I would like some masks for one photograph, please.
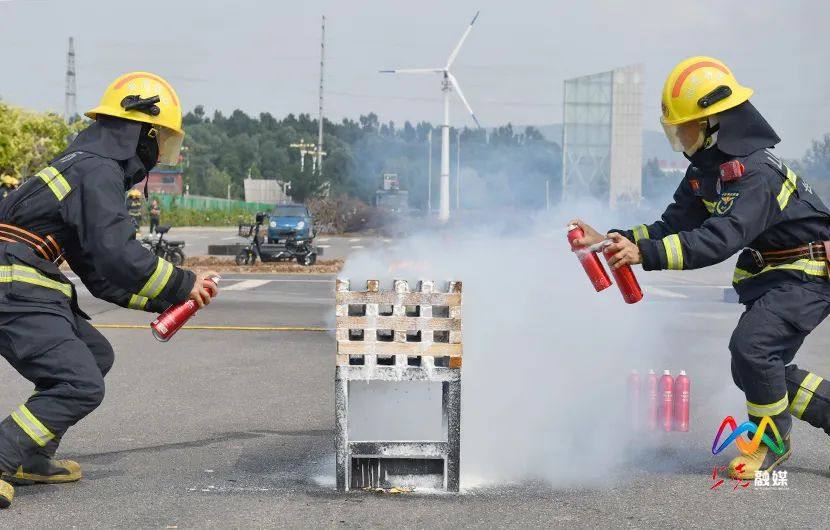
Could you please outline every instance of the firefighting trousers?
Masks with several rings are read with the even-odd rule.
[[[746,307],[732,336],[730,343],[732,375],[735,383],[746,395],[748,415],[751,421],[759,424],[764,415],[771,418],[782,436],[789,434],[793,415],[830,434],[830,384],[819,376],[790,364],[807,335],[830,314],[830,286],[812,284],[808,285],[785,285],[772,289]]]
[[[114,354],[109,342],[84,319],[76,316],[74,326],[63,316],[44,313],[0,313],[0,353],[18,372],[35,385],[35,390],[25,403],[18,406],[0,424],[0,470],[13,472],[35,452],[53,455],[65,431],[91,412],[102,402],[104,395],[104,377],[113,364]]]

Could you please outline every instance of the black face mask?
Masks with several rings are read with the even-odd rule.
[[[150,124],[143,124],[136,149],[136,153],[148,173],[156,165],[159,155],[159,148],[156,136],[157,133]]]

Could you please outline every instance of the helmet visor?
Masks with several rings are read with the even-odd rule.
[[[157,139],[159,147],[159,158],[158,163],[164,165],[173,166],[178,165],[184,135],[167,128],[158,126],[158,134]]]
[[[703,119],[674,125],[666,123],[661,120],[661,124],[665,134],[675,152],[684,152],[691,157],[703,144],[705,140],[708,124],[707,120]]]

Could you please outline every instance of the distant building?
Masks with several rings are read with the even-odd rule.
[[[290,183],[269,179],[256,179],[246,178],[244,181],[244,187],[245,201],[272,204],[283,204],[290,202],[285,190],[290,188]]]
[[[161,193],[175,195],[181,195],[183,191],[183,179],[181,169],[177,168],[162,169],[156,168],[149,172],[148,189],[149,193]],[[143,190],[143,182],[136,187]]]
[[[409,210],[408,197],[408,191],[404,190],[400,190],[400,182],[397,174],[393,173],[384,173],[383,178],[382,189],[376,190],[375,206],[381,209],[393,212],[405,212]]]

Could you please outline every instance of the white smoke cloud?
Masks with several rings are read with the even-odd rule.
[[[627,306],[616,285],[596,294],[567,242],[565,225],[572,214],[582,214],[600,230],[619,225],[616,218],[596,203],[571,204],[566,212],[543,212],[524,224],[492,222],[486,226],[462,226],[414,236],[388,249],[358,253],[348,259],[341,276],[352,280],[352,290],[362,289],[367,279],[379,279],[387,290],[393,279],[463,280],[464,356],[462,383],[462,486],[540,479],[554,485],[596,486],[606,481],[612,471],[626,460],[650,457],[631,448],[624,412],[626,376],[631,368],[672,368],[675,375],[686,361],[661,331],[672,315],[645,302]],[[399,413],[404,397],[387,392],[371,401],[374,416],[386,406]],[[407,424],[406,435],[411,437],[419,416],[417,412],[394,416]],[[386,422],[363,431],[375,436],[395,426]],[[635,274],[642,277],[643,271],[636,266]]]

